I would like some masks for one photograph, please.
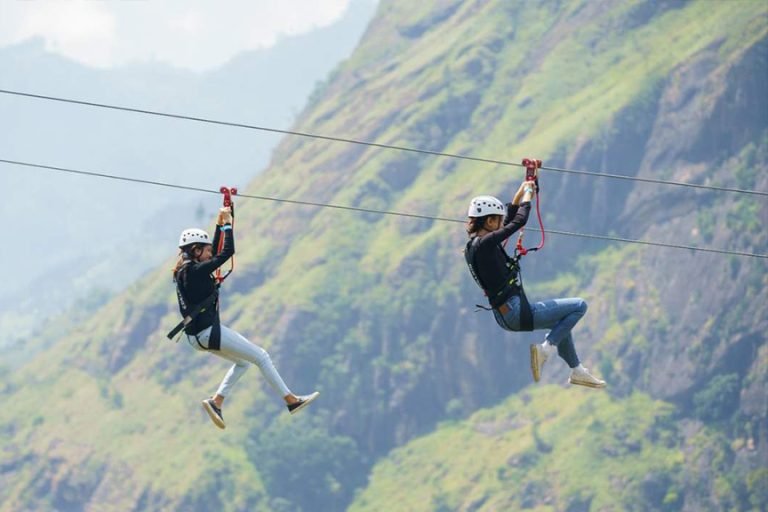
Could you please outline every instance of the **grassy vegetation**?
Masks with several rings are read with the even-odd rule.
[[[603,393],[549,386],[531,390],[509,399],[497,407],[480,411],[464,421],[444,423],[432,433],[395,450],[374,467],[369,485],[350,507],[351,511],[380,510],[385,503],[400,510],[512,510],[563,510],[579,502],[587,504],[590,511],[623,506],[636,509],[675,503],[673,477],[683,462],[671,406],[637,393],[624,400],[616,400]],[[665,475],[669,481],[666,488],[650,494],[642,489],[644,479],[648,474]]]
[[[238,219],[238,270],[224,288],[222,320],[268,349],[293,390],[319,389],[324,393],[308,418],[286,421],[284,408],[254,369],[246,374],[225,410],[231,426],[223,433],[213,430],[198,405],[224,374],[227,364],[165,340],[164,333],[178,318],[166,268],[142,280],[17,373],[5,385],[10,405],[0,411],[0,430],[20,454],[11,482],[0,490],[0,510],[23,509],[40,497],[34,481],[71,481],[94,487],[96,467],[115,488],[124,467],[133,492],[118,496],[123,509],[130,509],[145,490],[164,508],[219,510],[311,510],[313,502],[339,509],[353,499],[352,510],[520,510],[606,509],[675,510],[689,484],[678,477],[684,455],[673,407],[638,391],[654,384],[647,370],[628,368],[669,340],[675,321],[664,304],[669,286],[657,252],[626,245],[604,247],[575,262],[572,254],[542,253],[556,271],[548,282],[525,281],[533,295],[584,295],[591,312],[579,328],[584,350],[618,392],[611,394],[547,387],[524,391],[463,421],[450,420],[519,389],[508,382],[489,392],[479,380],[503,381],[511,370],[499,368],[502,349],[490,356],[475,338],[492,332],[467,313],[471,283],[460,255],[465,236],[461,225],[287,204],[243,203]],[[607,139],[614,117],[636,104],[651,101],[669,76],[698,52],[714,45],[725,63],[766,33],[765,8],[758,3],[692,2],[624,31],[638,2],[619,2],[603,10],[584,0],[553,11],[553,4],[531,2],[518,8],[507,2],[414,4],[397,1],[383,3],[370,37],[315,98],[296,129],[511,160],[534,152],[545,159],[571,153],[583,143]],[[511,191],[522,174],[516,168],[409,155],[318,140],[289,138],[276,150],[273,164],[244,193],[459,218],[472,194]],[[730,475],[715,486],[724,503],[732,496],[758,496],[766,474],[754,470],[739,488]],[[748,235],[760,234],[754,202],[728,203],[730,225]],[[740,186],[752,186],[761,176],[752,170],[766,144],[748,147],[735,176]],[[748,264],[728,271],[748,278],[745,297],[754,301],[766,285],[764,267]],[[686,216],[706,240],[724,236],[710,208]],[[701,458],[726,459],[729,453],[720,433],[705,431]],[[702,391],[700,418],[725,413],[708,410],[709,396],[728,402],[732,379]],[[701,336],[684,346],[707,368],[718,347]],[[43,473],[53,459],[83,470],[71,478]],[[735,306],[715,334],[742,333]],[[293,498],[286,483],[301,485],[321,472],[322,478],[306,484],[311,491]],[[362,490],[368,465],[394,447],[374,468],[368,487]],[[565,185],[553,176],[550,192],[556,198]],[[702,332],[715,332],[714,320],[695,326]],[[420,39],[408,39],[422,22],[425,28]],[[668,258],[682,269],[688,260]],[[691,295],[711,288],[696,284]],[[293,443],[303,438],[318,446]]]

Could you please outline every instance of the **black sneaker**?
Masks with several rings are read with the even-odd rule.
[[[202,402],[203,407],[210,417],[216,426],[222,429],[225,429],[225,422],[224,422],[221,410],[217,407],[213,399],[207,399]]]
[[[292,404],[288,404],[287,407],[290,414],[295,414],[317,398],[319,396],[319,392],[316,391],[309,395],[303,396],[297,396],[298,401]]]

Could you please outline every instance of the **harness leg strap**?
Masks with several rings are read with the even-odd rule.
[[[520,331],[530,332],[534,330],[533,319],[533,313],[528,300],[523,289],[521,287],[520,302]]]

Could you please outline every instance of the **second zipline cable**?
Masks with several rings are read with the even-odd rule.
[[[86,176],[117,180],[206,193],[220,194],[220,190],[215,190],[136,178],[132,178],[98,172],[87,171],[0,158],[0,163]],[[768,254],[741,252],[702,247],[673,244],[584,233],[547,229],[546,233],[575,237],[670,248],[681,249],[736,256],[741,256],[768,259]],[[238,193],[238,197],[310,206],[338,209],[350,211],[388,215],[445,222],[460,223],[465,224],[464,220],[450,218],[391,211],[315,202],[288,199]]]

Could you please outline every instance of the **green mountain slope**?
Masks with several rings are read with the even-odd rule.
[[[581,357],[611,381],[608,395],[551,387],[508,398],[530,384],[525,342],[542,336],[503,334],[487,314],[472,313],[479,296],[460,255],[465,236],[461,225],[270,202],[241,201],[238,207],[238,267],[225,292],[222,320],[269,350],[289,385],[298,392],[319,388],[322,398],[305,414],[290,418],[254,369],[242,379],[224,410],[230,426],[224,433],[213,430],[196,403],[215,388],[227,365],[162,339],[177,316],[167,268],[156,271],[101,310],[78,331],[16,372],[4,387],[10,404],[0,412],[4,441],[0,469],[0,510],[98,507],[110,502],[120,509],[263,510],[391,510],[389,496],[410,474],[414,489],[396,495],[415,510],[497,509],[540,494],[530,507],[581,510],[640,503],[698,510],[726,505],[749,506],[765,479],[766,431],[766,266],[763,261],[550,236],[547,249],[525,261],[531,298],[581,294],[591,307],[575,338]],[[385,1],[358,48],[315,95],[295,130],[509,160],[535,154],[553,166],[627,172],[640,176],[768,190],[768,148],[764,70],[768,51],[768,10],[759,2],[664,2],[584,1],[543,8],[538,2],[430,2],[419,4]],[[269,168],[244,190],[250,194],[460,218],[472,194],[513,192],[522,175],[518,169],[289,136],[279,147]],[[546,225],[551,228],[767,252],[765,200],[553,173],[541,176]],[[565,367],[557,360],[545,371],[544,382],[565,380]],[[578,468],[585,455],[606,467],[592,477]],[[477,433],[478,422],[503,425],[489,434]],[[494,452],[487,439],[502,438],[506,455]],[[550,472],[551,487],[524,467]],[[615,453],[601,451],[602,437],[614,439]]]
[[[612,507],[629,510],[676,509],[681,501],[680,486],[675,480],[685,462],[683,454],[676,449],[681,436],[674,419],[672,407],[637,393],[619,400],[606,394],[576,390],[566,394],[561,387],[548,386],[519,394],[496,407],[478,412],[463,422],[443,424],[433,433],[395,450],[373,470],[370,484],[349,510],[383,510],[386,503],[393,510],[462,510],[485,511],[510,510],[601,510]]]

